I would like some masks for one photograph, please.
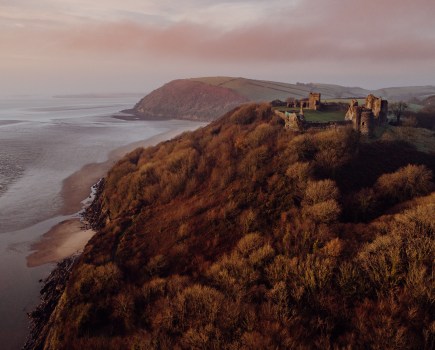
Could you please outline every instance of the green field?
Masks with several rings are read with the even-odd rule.
[[[318,122],[341,121],[343,121],[345,117],[345,112],[343,111],[337,111],[329,112],[331,111],[326,112],[310,110],[304,110],[304,114],[305,118],[307,121]],[[284,112],[294,112],[298,113],[299,109],[280,107],[274,109]]]
[[[350,103],[352,99],[350,98],[342,98],[338,99],[326,99],[321,102],[332,103],[341,103],[350,104]],[[360,105],[364,105],[365,103],[365,98],[357,98],[358,104]]]
[[[290,97],[299,99],[308,97],[310,92],[320,92],[323,102],[343,102],[348,103],[352,97],[360,97],[358,100],[360,105],[365,104],[365,97],[371,93],[379,97],[389,100],[390,103],[394,101],[407,100],[414,97],[422,100],[429,96],[435,95],[435,86],[394,87],[374,90],[370,90],[358,87],[347,87],[333,84],[311,83],[289,83],[259,80],[236,77],[214,76],[216,77],[208,77],[192,78],[191,80],[205,83],[213,86],[217,86],[230,89],[252,101],[259,102],[269,102],[276,99],[285,100]],[[411,106],[412,111],[418,106]]]
[[[307,98],[310,92],[321,92],[323,100],[333,99],[339,96],[366,96],[370,91],[360,88],[344,87],[339,85],[311,83],[309,84],[298,83],[294,84],[278,82],[230,77],[203,77],[201,78],[194,78],[190,80],[197,81],[216,86],[228,88],[248,98],[252,101],[262,102],[277,99],[285,100],[289,97],[299,98]]]

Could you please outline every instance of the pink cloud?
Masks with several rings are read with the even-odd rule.
[[[283,62],[304,60],[333,59],[420,60],[433,59],[435,55],[435,36],[427,37],[404,30],[393,35],[389,33],[393,28],[387,28],[384,36],[372,27],[363,32],[358,26],[347,27],[346,23],[324,27],[321,23],[308,27],[288,25],[284,23],[263,24],[234,30],[230,32],[223,32],[209,27],[184,23],[162,29],[154,27],[123,22],[117,23],[103,24],[82,29],[79,33],[64,33],[61,45],[64,49],[79,50],[86,52],[116,53],[120,51],[159,56],[164,55],[221,61],[279,61]]]
[[[109,54],[113,55],[130,54],[141,56],[170,56],[213,61],[240,62],[270,61],[289,62],[311,60],[334,60],[338,59],[355,60],[426,60],[435,58],[435,26],[431,15],[435,12],[435,0],[417,0],[412,2],[401,0],[372,0],[368,1],[350,0],[345,2],[336,0],[312,0],[299,2],[298,6],[287,13],[283,11],[278,12],[276,17],[267,18],[261,23],[256,23],[229,31],[211,26],[188,23],[177,23],[167,27],[123,21],[117,22],[87,22],[78,26],[71,25],[57,28],[18,28],[0,33],[4,48],[90,55]]]
[[[230,30],[213,24],[195,24],[187,21],[162,25],[121,20],[113,22],[83,20],[79,23],[69,22],[62,25],[32,21],[15,26],[13,21],[0,22],[0,70],[9,71],[13,68],[23,76],[22,68],[32,60],[32,70],[41,75],[54,67],[63,72],[62,67],[66,67],[65,76],[75,66],[77,72],[87,67],[102,66],[103,61],[121,77],[121,69],[130,70],[133,77],[141,67],[156,76],[159,69],[161,76],[177,78],[189,74],[228,74],[234,72],[255,77],[256,73],[277,70],[276,76],[281,76],[285,69],[291,72],[301,72],[297,79],[316,79],[326,72],[335,79],[343,81],[352,74],[353,81],[358,84],[357,76],[369,72],[391,77],[392,81],[403,72],[407,71],[408,81],[419,74],[421,81],[435,81],[435,23],[432,18],[435,11],[435,0],[416,0],[412,2],[403,0],[309,0],[303,0],[291,9],[283,2],[282,10],[277,7],[275,14],[269,14],[261,21],[246,23]],[[292,79],[290,75],[282,79]],[[91,74],[95,69],[88,68]],[[260,73],[267,79],[266,73]],[[329,73],[329,69],[337,70]]]

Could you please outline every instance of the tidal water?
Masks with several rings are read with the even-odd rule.
[[[189,127],[189,123],[180,121],[164,122],[126,121],[109,117],[122,109],[131,108],[137,100],[137,96],[128,96],[104,98],[62,98],[27,96],[23,97],[0,98],[0,339],[1,349],[21,349],[28,332],[28,321],[26,313],[31,311],[38,302],[40,284],[38,280],[47,276],[53,265],[46,265],[35,268],[27,268],[25,259],[29,252],[30,245],[53,226],[67,217],[57,216],[63,203],[60,194],[62,181],[86,164],[106,161],[110,152],[118,148],[172,130],[176,125]],[[191,129],[196,128],[192,122]]]

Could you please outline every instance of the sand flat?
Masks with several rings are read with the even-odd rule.
[[[78,218],[63,221],[53,227],[46,233],[42,236],[40,240],[32,244],[30,249],[35,251],[28,256],[27,257],[27,267],[34,267],[49,263],[53,263],[77,253],[81,252],[89,240],[95,233],[92,229],[82,229],[83,225]]]

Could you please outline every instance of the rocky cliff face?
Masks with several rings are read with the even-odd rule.
[[[208,121],[213,120],[239,105],[249,101],[247,98],[227,88],[207,84],[200,82],[188,80],[175,80],[152,92],[141,100],[130,112],[141,118],[153,120],[166,119],[177,119],[200,120]]]

